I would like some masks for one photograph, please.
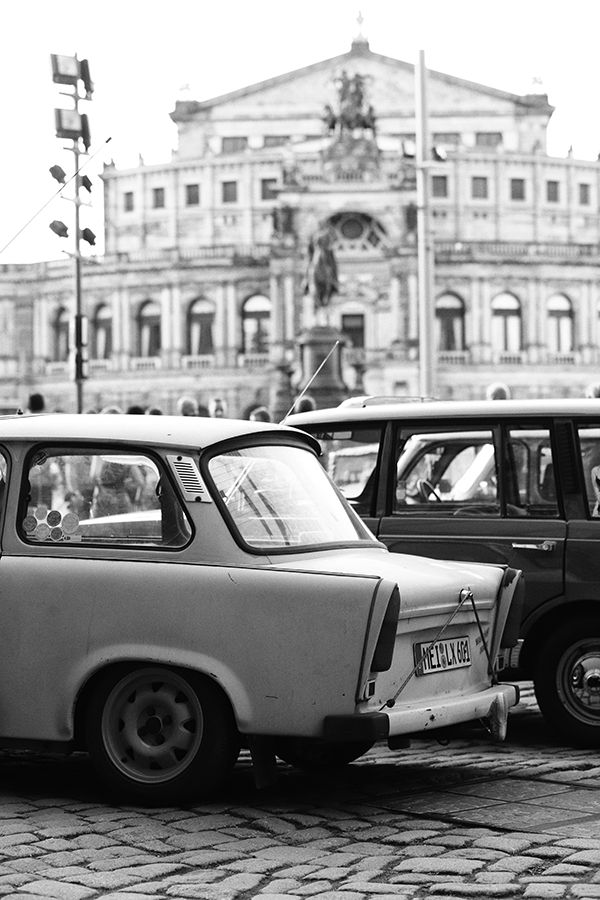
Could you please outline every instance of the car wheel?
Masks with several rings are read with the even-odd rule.
[[[215,789],[234,765],[239,752],[239,738],[231,708],[215,684],[195,673],[156,666],[112,670],[96,685],[86,711],[86,730],[87,748],[93,763],[104,782],[114,791],[144,805],[170,805],[205,795]]]
[[[539,706],[546,719],[572,742],[590,746],[600,746],[600,619],[596,617],[584,617],[562,626],[547,642],[539,656],[534,673],[534,686]]]
[[[310,771],[327,770],[344,766],[359,758],[370,750],[374,742],[370,741],[340,742],[333,743],[324,741],[301,738],[283,738],[278,740],[275,747],[276,755],[282,760],[290,765]]]

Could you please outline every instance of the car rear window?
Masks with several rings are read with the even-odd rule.
[[[233,528],[244,543],[258,550],[282,550],[292,547],[296,549],[327,543],[345,543],[360,540],[374,540],[372,535],[344,501],[312,454],[299,448],[284,446],[261,446],[226,452],[210,459],[208,469]]]

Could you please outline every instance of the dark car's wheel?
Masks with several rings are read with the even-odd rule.
[[[600,746],[600,618],[590,616],[577,619],[561,627],[547,642],[540,654],[534,673],[534,684],[537,700],[543,714],[550,723],[572,742],[590,746]]]
[[[373,741],[339,742],[332,743],[319,740],[300,738],[282,738],[277,741],[275,749],[278,757],[285,762],[293,766],[311,771],[333,769],[346,765],[362,756],[370,750],[373,745]]]
[[[111,789],[143,805],[170,805],[186,801],[213,791],[233,766],[239,752],[239,738],[231,709],[216,685],[195,673],[156,666],[111,670],[95,687],[86,711],[86,737],[89,754],[100,776]]]

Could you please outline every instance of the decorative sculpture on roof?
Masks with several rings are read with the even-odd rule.
[[[343,70],[341,74],[335,81],[337,87],[339,104],[339,114],[335,113],[332,107],[328,104],[325,108],[323,119],[330,134],[338,131],[340,135],[360,129],[369,129],[375,137],[376,119],[373,107],[367,103],[366,94],[366,76],[356,73],[352,76],[348,75],[347,71]]]

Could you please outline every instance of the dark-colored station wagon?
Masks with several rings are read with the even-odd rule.
[[[307,430],[321,441],[325,468],[377,537],[393,551],[451,559],[509,564],[524,571],[526,591],[518,651],[507,658],[508,674],[533,679],[540,708],[548,720],[572,741],[600,744],[600,400],[448,402],[386,402],[376,398],[361,398],[331,409],[289,416],[285,423]]]

